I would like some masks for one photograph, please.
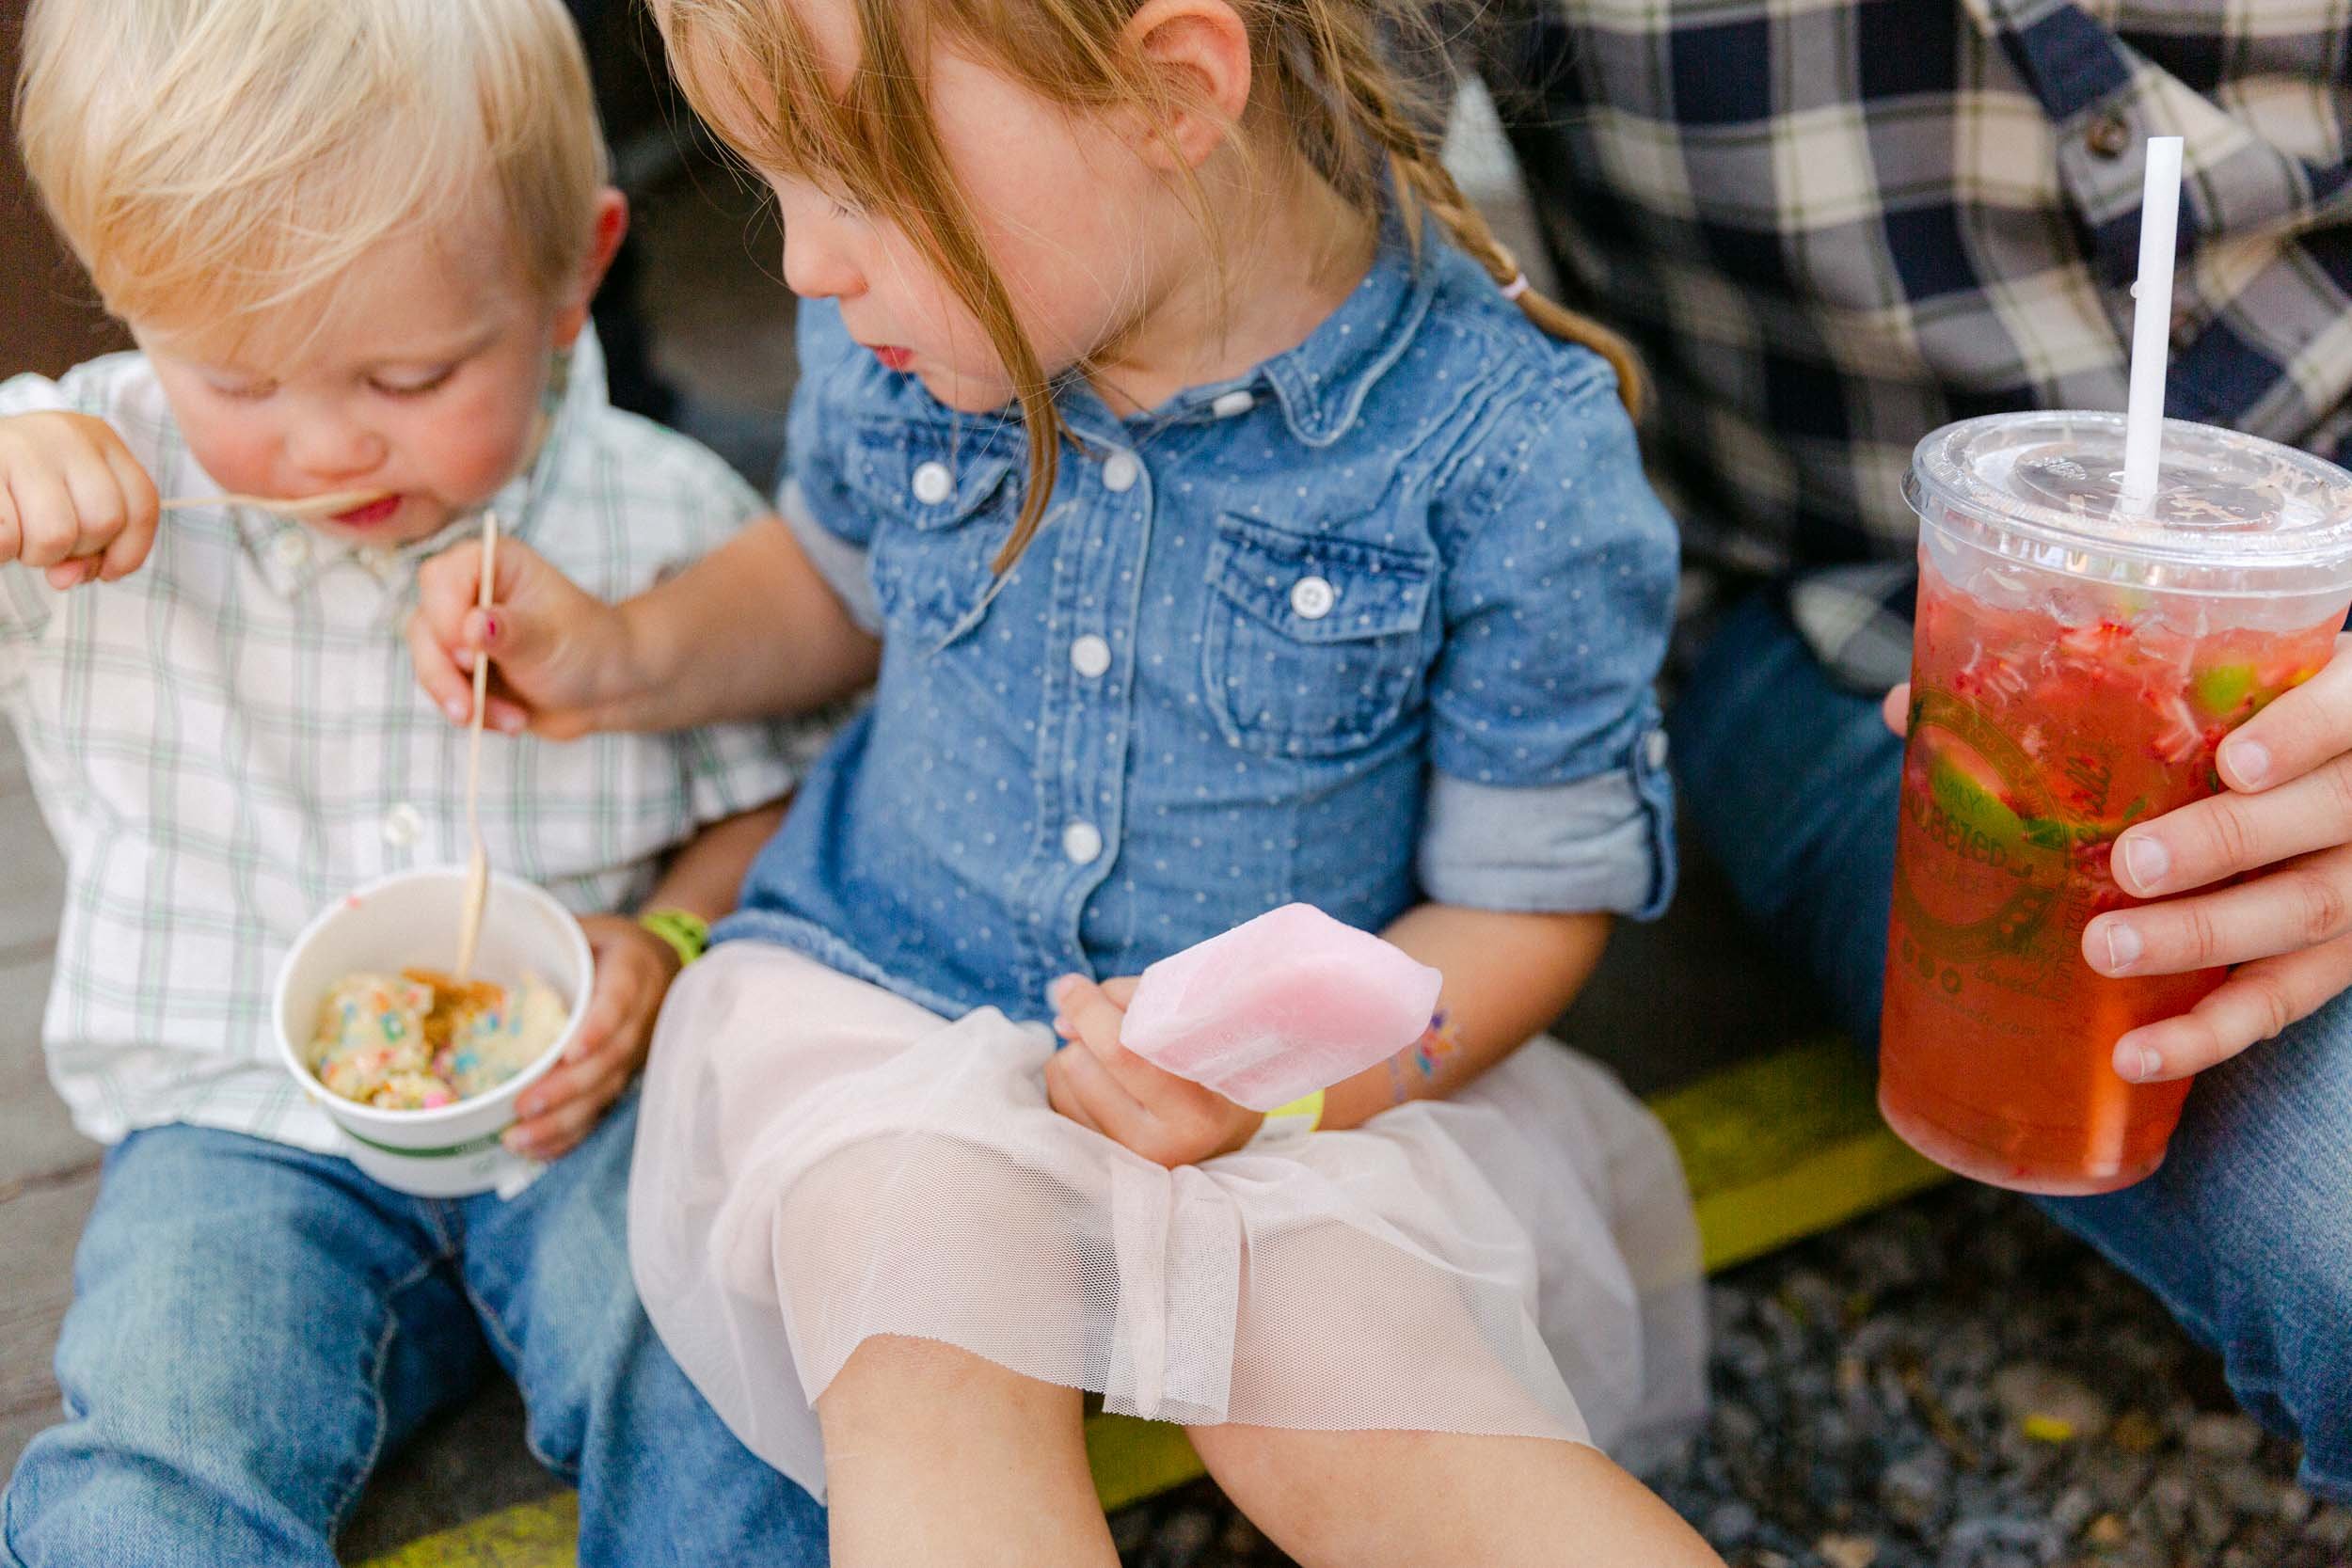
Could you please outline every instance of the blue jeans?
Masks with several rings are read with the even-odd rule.
[[[2199,1077],[2161,1170],[2137,1186],[2094,1198],[2041,1200],[2052,1215],[2154,1291],[2189,1332],[2223,1356],[2231,1385],[2250,1413],[2305,1444],[2302,1482],[2314,1492],[2352,1501],[2352,992],[2286,1032]],[[1817,977],[1841,1023],[1866,1047],[1877,1039],[1899,789],[1900,744],[1883,725],[1877,701],[1835,687],[1778,607],[1761,597],[1737,609],[1710,641],[1669,718],[1689,816],[1751,915]]]
[[[685,1378],[656,1337],[631,1286],[623,1215],[638,1100],[630,1094],[582,1144],[516,1198],[416,1199],[376,1185],[345,1161],[225,1132],[173,1125],[134,1133],[106,1155],[99,1199],[75,1257],[73,1299],[56,1354],[67,1418],[27,1446],[0,1508],[0,1561],[30,1568],[335,1564],[331,1542],[379,1457],[500,1364],[521,1387],[532,1454],[580,1490],[581,1564],[814,1564],[827,1560],[824,1513],[808,1496],[743,1449]]]

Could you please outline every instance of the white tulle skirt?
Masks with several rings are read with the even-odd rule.
[[[1231,1422],[1318,1430],[1391,1429],[1549,1436],[1610,1447],[1688,1424],[1702,1406],[1703,1323],[1695,1234],[1677,1157],[1658,1123],[1604,1070],[1549,1040],[1534,1041],[1451,1101],[1406,1103],[1366,1123],[1166,1170],[1050,1109],[1041,1077],[1054,1037],[987,1008],[952,1022],[782,947],[742,942],[723,946],[684,974],[666,1002],[646,1077],[629,1204],[633,1272],[655,1325],[684,1370],[749,1448],[821,1498],[825,1476],[814,1403],[861,1340],[882,1334],[946,1340],[1038,1380],[1098,1391],[1107,1410],[1191,1425]]]

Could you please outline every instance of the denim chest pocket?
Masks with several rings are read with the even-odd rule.
[[[958,452],[932,434],[886,427],[854,433],[844,456],[844,482],[876,518],[869,556],[870,576],[888,635],[909,637],[930,646],[945,645],[979,622],[999,582],[991,564],[1011,533],[1019,509],[1012,456],[995,451]]]
[[[1203,673],[1210,707],[1231,742],[1254,752],[1294,756],[1328,756],[1365,747],[1396,720],[1425,667],[1423,627],[1437,567],[1435,553],[1339,537],[1298,535],[1244,516],[1220,515],[1208,569],[1210,588],[1203,640]]]

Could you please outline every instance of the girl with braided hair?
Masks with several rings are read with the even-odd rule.
[[[678,81],[780,204],[801,356],[779,516],[644,596],[612,608],[576,591],[519,544],[497,551],[494,615],[476,612],[480,556],[464,546],[428,566],[412,643],[425,685],[462,715],[473,659],[495,659],[495,717],[557,736],[795,710],[880,653],[877,693],[809,778],[715,944],[673,988],[644,1086],[629,1227],[636,1280],[670,1351],[750,1447],[830,1502],[836,1559],[848,1564],[1114,1563],[1080,1437],[1083,1402],[1184,1425],[1216,1481],[1283,1549],[1304,1563],[1712,1563],[1698,1538],[1604,1453],[1691,1418],[1702,1386],[1694,1233],[1672,1146],[1612,1077],[1541,1033],[1582,987],[1615,914],[1655,914],[1670,886],[1670,795],[1653,694],[1676,575],[1675,537],[1635,455],[1635,369],[1613,336],[1534,294],[1449,178],[1379,41],[1397,35],[1371,0],[653,0]],[[1295,900],[1380,934],[1443,974],[1442,1012],[1406,1051],[1270,1118],[1150,1065],[1120,1044],[1123,1006],[1144,965]]]

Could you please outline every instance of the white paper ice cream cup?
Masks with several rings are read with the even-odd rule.
[[[499,1138],[515,1120],[516,1099],[552,1067],[580,1029],[593,983],[593,957],[579,921],[542,888],[493,872],[477,946],[474,974],[509,985],[535,973],[569,1003],[566,1022],[559,1037],[521,1072],[485,1093],[431,1110],[396,1110],[368,1106],[329,1092],[305,1061],[325,995],[337,979],[358,971],[395,973],[411,966],[448,971],[454,966],[466,868],[460,864],[399,873],[373,881],[329,905],[297,938],[280,972],[272,1011],[284,1065],[308,1095],[326,1111],[346,1137],[348,1157],[370,1177],[396,1190],[423,1196],[460,1196],[502,1187],[526,1174],[527,1164],[504,1149]]]

